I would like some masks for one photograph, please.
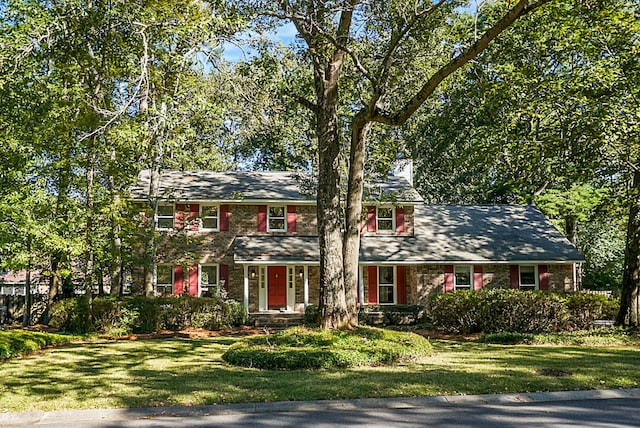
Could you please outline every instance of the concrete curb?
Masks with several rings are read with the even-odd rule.
[[[385,408],[393,409],[464,405],[514,404],[580,400],[632,398],[640,398],[640,388],[633,389],[564,391],[556,392],[542,392],[511,394],[460,395],[417,397],[383,398],[340,400],[295,401],[216,405],[188,406],[177,406],[149,408],[78,410],[67,410],[46,412],[42,411],[11,413],[0,413],[0,426],[7,426],[92,423],[110,422],[139,419],[180,417],[196,417],[229,414],[268,413],[320,410],[351,410]]]

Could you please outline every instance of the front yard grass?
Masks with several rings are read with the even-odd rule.
[[[469,394],[615,388],[634,388],[640,385],[640,349],[639,345],[575,346],[525,345],[509,346],[474,342],[432,341],[435,354],[418,361],[394,366],[366,367],[343,369],[278,371],[236,367],[223,362],[221,356],[239,338],[231,337],[215,337],[204,339],[125,340],[67,344],[32,356],[0,362],[0,412],[14,411],[211,404],[270,401],[412,396],[451,394]]]

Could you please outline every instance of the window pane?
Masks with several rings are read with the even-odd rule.
[[[471,276],[470,267],[466,266],[455,266],[455,282],[456,286],[471,286]]]
[[[284,220],[282,219],[270,219],[269,222],[269,229],[274,230],[284,230]]]
[[[158,228],[166,229],[170,229],[173,228],[173,218],[159,218],[158,221]]]
[[[380,266],[379,269],[379,284],[388,284],[393,285],[394,283],[393,268],[392,266]]]
[[[202,210],[202,216],[205,217],[217,217],[218,213],[218,211],[217,206],[204,206]]]
[[[392,220],[380,220],[379,218],[378,223],[378,229],[381,230],[392,230],[393,227]]]
[[[217,276],[217,266],[201,266],[201,284],[204,286],[216,286],[217,284],[216,280]]]
[[[217,229],[218,227],[218,219],[214,217],[215,218],[206,218],[206,217],[202,219],[202,222],[203,228],[208,229]]]
[[[269,207],[269,215],[272,217],[284,217],[284,207]]]
[[[393,294],[393,286],[380,286],[379,289],[379,303],[383,304],[386,303],[394,303]]]
[[[521,266],[520,269],[520,283],[523,285],[535,285],[535,270],[534,266]]]
[[[381,218],[386,218],[391,219],[393,215],[393,209],[388,207],[381,207],[379,208],[378,209],[378,217]]]
[[[161,265],[157,266],[157,284],[171,284],[172,282],[172,270],[171,266],[164,265]]]
[[[173,205],[158,205],[157,211],[159,216],[173,216]]]

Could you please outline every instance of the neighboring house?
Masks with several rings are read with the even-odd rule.
[[[160,232],[155,263],[155,290],[157,295],[180,294],[205,296],[218,287],[226,289],[230,297],[242,302],[252,312],[275,310],[302,312],[308,304],[317,304],[319,297],[319,252],[317,240],[316,202],[313,193],[314,186],[306,176],[288,172],[253,172],[163,171],[160,180],[158,214],[153,223]],[[404,177],[391,177],[385,182],[367,186],[363,211],[359,277],[359,301],[371,305],[423,304],[431,294],[463,289],[494,287],[567,291],[576,289],[576,264],[585,261],[572,244],[558,232],[534,206],[469,206],[425,205],[422,198]],[[145,203],[149,187],[149,170],[140,173],[137,185],[131,190],[134,201]],[[134,269],[134,282],[140,290],[143,282],[143,268]]]

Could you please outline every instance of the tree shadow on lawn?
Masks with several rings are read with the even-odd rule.
[[[0,387],[0,408],[12,411],[75,408],[218,404],[248,402],[455,394],[469,394],[625,387],[637,387],[640,375],[637,370],[640,359],[640,351],[628,348],[618,349],[601,348],[506,346],[469,344],[450,349],[437,345],[438,353],[422,362],[388,367],[368,367],[340,370],[300,371],[275,371],[241,368],[228,365],[220,359],[231,340],[214,338],[198,340],[172,339],[149,341],[73,344],[23,359],[2,363],[3,381]],[[546,368],[571,372],[569,376],[555,377],[542,374]]]

